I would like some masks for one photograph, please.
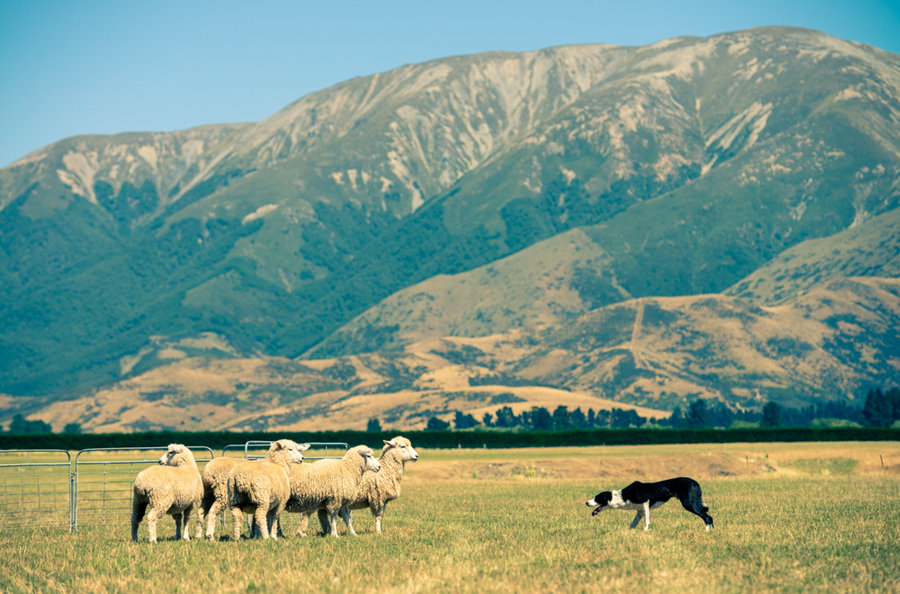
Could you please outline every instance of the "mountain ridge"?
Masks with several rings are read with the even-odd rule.
[[[701,38],[681,37],[638,48],[595,44],[450,57],[350,80],[301,98],[259,123],[203,126],[176,132],[74,137],[43,148],[0,170],[0,316],[6,330],[0,334],[0,392],[54,398],[103,389],[167,364],[162,347],[214,333],[228,348],[205,351],[209,357],[342,357],[394,351],[439,334],[490,335],[519,329],[535,335],[624,301],[710,294],[767,306],[787,301],[831,278],[895,276],[900,173],[900,57],[810,30],[761,28]],[[845,398],[896,368],[883,356],[876,369],[859,373],[855,363],[841,363],[851,381],[833,382],[826,398]],[[690,391],[739,403],[718,378],[707,386],[694,379]],[[821,385],[799,382],[797,398],[782,384],[773,398],[806,402]],[[833,240],[842,257],[826,254]],[[624,402],[634,394],[609,392]]]

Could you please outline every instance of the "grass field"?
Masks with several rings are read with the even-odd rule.
[[[405,592],[450,591],[596,592],[629,590],[722,592],[771,591],[900,591],[900,527],[896,510],[900,497],[900,443],[861,444],[752,444],[530,449],[526,450],[420,450],[420,462],[409,464],[401,498],[387,507],[384,535],[377,535],[369,512],[355,512],[359,538],[290,538],[280,541],[161,542],[151,546],[141,525],[142,542],[131,544],[127,523],[98,527],[82,526],[77,533],[0,527],[0,592],[145,592],[246,591]],[[699,479],[717,529],[705,533],[702,521],[673,502],[651,513],[651,531],[628,530],[633,513],[609,511],[592,518],[584,502],[602,488],[619,488],[634,478],[649,480],[687,473]],[[171,521],[161,521],[161,537],[171,537]],[[296,516],[286,515],[287,533],[296,525]]]

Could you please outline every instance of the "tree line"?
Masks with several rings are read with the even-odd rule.
[[[557,406],[552,412],[544,407],[534,407],[517,414],[508,406],[504,406],[478,420],[471,414],[455,411],[452,421],[446,421],[432,415],[427,422],[426,429],[434,431],[481,429],[540,431],[560,431],[601,428],[623,429],[647,427],[681,429],[736,428],[756,426],[765,428],[814,426],[817,420],[828,419],[869,427],[889,427],[900,421],[900,387],[884,391],[875,388],[869,391],[863,407],[859,408],[843,402],[825,402],[798,409],[769,402],[759,411],[734,411],[719,403],[714,406],[699,398],[690,403],[683,411],[677,406],[668,418],[649,419],[640,415],[635,411],[616,408],[596,411],[590,408],[585,413],[580,407],[570,411],[565,405]],[[40,420],[27,420],[20,414],[15,414],[10,424],[8,433],[22,435],[52,433],[52,425]],[[367,432],[382,432],[381,422],[375,416],[367,422]],[[77,434],[81,432],[79,423],[68,423],[62,431],[66,434]]]
[[[471,415],[457,410],[450,422],[435,416],[430,417],[426,426],[427,430],[506,429],[532,431],[561,431],[577,429],[610,428],[616,429],[650,427],[657,428],[690,429],[752,427],[774,428],[779,427],[815,427],[817,420],[869,427],[889,427],[900,420],[900,389],[894,388],[886,391],[871,389],[862,408],[841,402],[824,402],[802,408],[785,407],[774,402],[767,402],[760,411],[734,411],[719,403],[712,405],[706,400],[697,398],[683,410],[677,406],[668,418],[650,419],[639,415],[635,410],[615,409],[594,411],[591,407],[585,412],[580,407],[570,411],[567,406],[559,405],[552,412],[546,408],[536,406],[517,414],[508,406],[499,407],[494,413],[485,413],[480,420]],[[378,431],[382,427],[377,418],[371,418],[367,430]]]
[[[52,433],[52,427],[49,423],[39,420],[26,420],[23,415],[18,413],[13,416],[10,424],[8,433],[19,434],[45,434]],[[63,433],[80,433],[81,429],[80,424],[76,423],[69,423],[64,428]]]

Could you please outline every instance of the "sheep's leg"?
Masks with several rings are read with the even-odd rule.
[[[150,542],[157,542],[157,524],[159,513],[157,509],[151,507],[146,515],[147,520],[147,524]]]
[[[385,507],[384,505],[379,506],[374,504],[369,506],[372,513],[375,518],[376,532],[378,533],[382,533],[382,518],[384,513]]]
[[[309,520],[309,512],[303,512],[299,514],[300,516],[297,530],[295,534],[300,537],[304,537],[307,535],[307,531]]]
[[[243,517],[242,510],[238,507],[232,507],[233,529],[233,540],[236,542],[240,540],[241,532],[241,527],[243,523]]]
[[[215,525],[224,505],[219,501],[215,499],[208,509],[206,515],[207,524],[206,533],[206,537],[211,540],[213,540],[215,536]],[[199,528],[198,530],[198,538],[199,536]]]
[[[337,526],[337,518],[340,512],[340,507],[336,510],[329,509],[327,513],[327,517],[330,528],[330,534],[334,537],[339,537]]]
[[[203,534],[203,530],[205,515],[205,511],[202,505],[200,505],[197,510],[197,517],[195,534],[194,539],[201,539]]]
[[[339,511],[340,516],[343,518],[350,534],[354,536],[358,536],[354,529],[352,525],[352,513],[346,506],[342,506]]]
[[[175,524],[175,539],[176,541],[181,539],[182,529],[182,523],[183,513],[174,513],[173,517]]]
[[[260,533],[262,539],[266,541],[269,537],[269,532],[267,520],[268,509],[268,502],[260,502],[256,507],[253,516],[256,526]]]
[[[277,538],[284,539],[285,537],[281,526],[280,513],[276,513],[274,520],[271,525],[269,529],[270,534],[273,538]]]
[[[327,536],[331,531],[331,524],[328,517],[328,511],[324,508],[320,508],[317,513],[320,524],[321,530],[320,536]]]
[[[248,526],[249,534],[250,538],[261,538],[260,524],[256,520],[255,515],[256,511],[254,514],[251,514],[248,519]]]
[[[268,511],[266,515],[267,527],[269,536],[274,540],[278,540],[278,517],[276,511],[273,509]]]
[[[204,526],[208,517],[210,511],[215,500],[211,499],[207,500],[205,497],[201,502],[201,504],[198,509],[198,520],[195,538],[199,539],[203,537]]]
[[[137,543],[138,537],[138,528],[140,523],[144,517],[147,505],[147,502],[143,501],[134,501],[133,506],[131,520],[131,527],[132,541]]]
[[[183,528],[182,531],[182,539],[188,541],[190,540],[189,522],[193,511],[193,505],[184,510],[183,514],[182,523]],[[200,529],[198,525],[198,530]]]

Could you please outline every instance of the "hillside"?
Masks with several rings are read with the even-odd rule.
[[[102,432],[141,430],[262,430],[307,431],[346,428],[362,429],[372,416],[388,427],[422,429],[431,415],[449,419],[456,409],[479,418],[507,405],[517,414],[537,406],[588,410],[633,409],[643,416],[655,419],[697,397],[710,398],[740,408],[755,408],[772,399],[793,407],[855,395],[852,388],[860,381],[891,382],[900,360],[900,341],[894,332],[900,322],[900,280],[857,278],[831,281],[786,304],[759,308],[739,299],[715,295],[631,300],[595,310],[569,322],[531,331],[515,330],[487,337],[422,339],[390,352],[305,361],[279,358],[213,358],[198,355],[198,347],[214,348],[217,337],[205,336],[205,343],[157,344],[164,365],[77,399],[41,404],[40,418],[58,427],[77,422],[86,430]],[[15,399],[10,406],[27,405]]]
[[[597,303],[615,302],[625,308],[600,307],[614,321],[615,333],[608,326],[596,331],[598,337],[585,355],[596,360],[599,353],[632,341],[632,324],[621,321],[636,318],[635,311],[650,303],[654,309],[682,309],[677,303],[690,303],[688,309],[702,311],[702,315],[678,322],[683,333],[708,332],[704,320],[727,334],[710,341],[719,345],[703,353],[682,354],[680,364],[669,365],[672,369],[705,368],[711,359],[734,362],[734,370],[744,369],[750,391],[755,373],[759,374],[761,400],[794,393],[786,398],[795,404],[820,398],[843,398],[852,396],[857,385],[892,381],[900,362],[900,346],[891,338],[890,321],[900,314],[891,294],[896,292],[893,281],[900,276],[900,211],[893,210],[828,238],[806,241],[784,252],[720,294],[706,294],[695,297],[632,299],[606,269],[615,258],[595,243],[580,229],[566,232],[483,267],[456,275],[435,277],[396,293],[356,318],[322,343],[312,356],[322,352],[343,352],[366,345],[394,346],[442,336],[476,337],[523,328],[548,331],[538,340],[545,345],[556,328],[570,328],[597,314]],[[763,349],[774,362],[741,362],[741,355],[722,346],[727,342],[756,351],[762,342],[802,343],[801,349],[815,353],[836,340],[822,323],[837,326],[840,319],[857,329],[839,340],[859,351],[849,359],[850,353],[835,353],[817,363],[806,362],[816,372],[798,375],[777,350]],[[781,328],[784,335],[762,338],[743,335],[720,318],[738,315],[751,318],[779,311],[782,304],[792,313],[770,328]],[[724,371],[718,378],[694,379],[691,386],[683,385],[672,394],[698,394],[738,402],[727,386],[736,379]],[[583,384],[584,373],[568,370],[558,376],[571,379],[553,385],[573,385],[627,401],[629,392],[617,381],[605,386],[601,380]],[[863,350],[881,354],[872,366],[856,367]],[[663,379],[665,364],[633,373]],[[780,377],[774,383],[761,378],[775,366]],[[659,349],[661,336],[643,337]],[[720,304],[725,314],[698,304]],[[646,403],[654,402],[661,390],[655,388]],[[553,374],[542,374],[543,381],[552,381]]]
[[[403,363],[422,344],[500,336],[498,344],[528,342],[526,351],[484,351],[512,388],[528,383],[665,410],[697,394],[751,407],[770,398],[786,403],[849,398],[897,375],[896,344],[882,325],[895,320],[900,181],[900,56],[804,29],[762,28],[704,38],[678,38],[643,47],[586,45],[448,58],[354,79],[304,97],[260,123],[65,139],[0,170],[0,391],[25,412],[49,410],[120,394],[136,409],[170,397],[163,377],[173,364],[219,370],[202,375],[213,386],[230,365],[301,367],[290,377],[270,380],[293,394],[351,393],[320,370],[366,357],[391,363],[376,375],[395,385],[447,367],[435,361]],[[270,405],[246,393],[247,418],[191,413],[197,428],[244,423],[289,427],[291,415],[311,416],[304,403],[264,414]],[[418,422],[403,411],[453,409],[443,384],[427,406],[419,389],[394,407],[384,395],[371,408],[396,408],[397,421]],[[216,411],[217,389],[198,390],[188,407]],[[564,334],[577,331],[600,337],[573,347]],[[673,327],[653,326],[657,313]],[[66,417],[85,419],[86,406]],[[142,387],[126,398],[129,381]]]

